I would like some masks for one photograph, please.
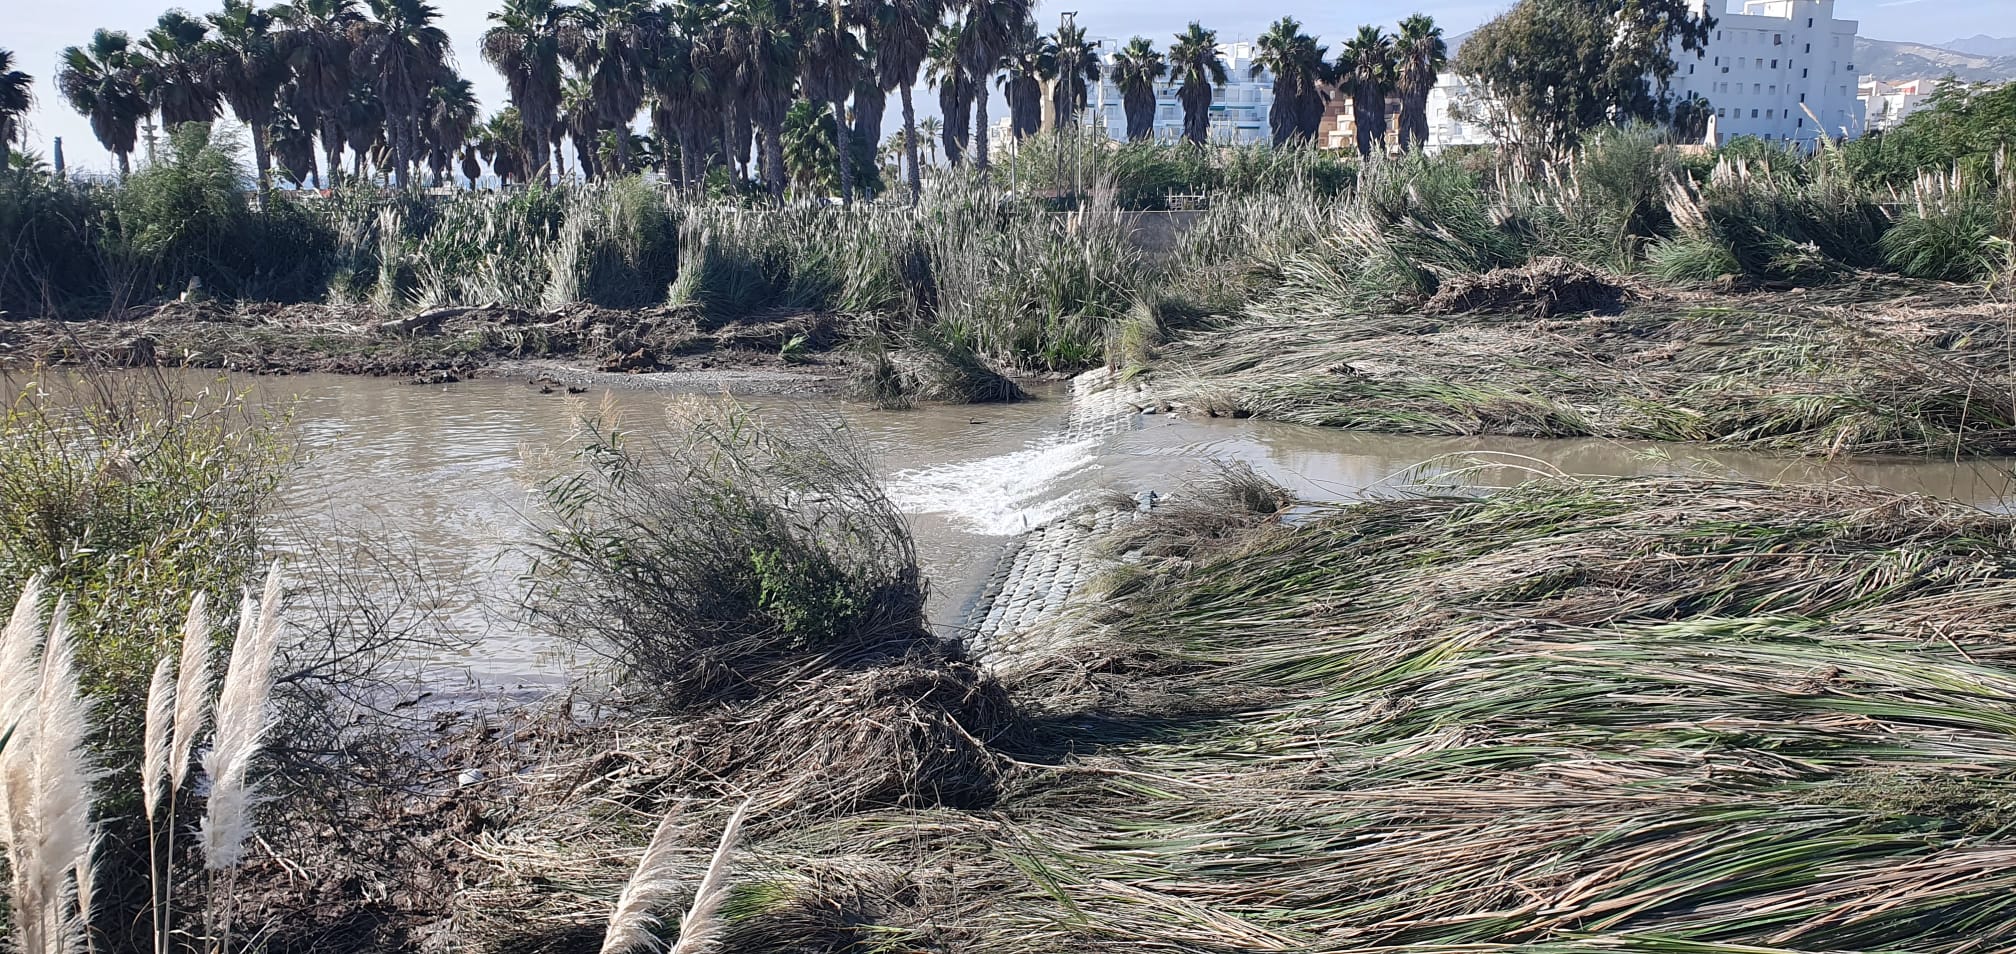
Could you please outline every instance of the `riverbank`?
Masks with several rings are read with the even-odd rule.
[[[180,367],[260,374],[330,373],[411,378],[422,383],[446,383],[482,373],[549,378],[561,386],[608,386],[629,376],[664,375],[691,379],[691,388],[715,390],[740,378],[757,386],[836,389],[855,361],[839,350],[839,323],[833,316],[806,312],[774,312],[725,323],[708,322],[697,309],[668,307],[619,311],[585,304],[549,311],[499,307],[434,309],[411,314],[388,314],[366,306],[239,304],[179,301],[129,310],[121,317],[73,322],[34,319],[0,321],[0,366]]]
[[[2009,781],[2016,658],[2005,638],[2016,579],[2016,522],[1921,498],[1846,488],[1662,479],[1540,482],[1492,496],[1373,501],[1287,526],[1229,497],[1133,522],[1116,538],[1141,572],[1112,576],[1072,632],[998,677],[1010,710],[964,708],[941,680],[865,683],[860,672],[811,670],[787,692],[688,721],[634,718],[596,728],[579,753],[523,780],[525,796],[497,802],[475,852],[490,865],[457,900],[452,934],[475,950],[589,950],[642,846],[671,811],[673,910],[692,893],[734,804],[753,805],[729,864],[728,950],[833,950],[873,940],[928,950],[1699,951],[1992,950],[2016,943],[2016,786]],[[794,699],[817,699],[821,728],[804,740],[770,711]],[[776,751],[815,753],[808,769],[781,771]]]
[[[1977,287],[1872,278],[1858,285],[1812,290],[1711,294],[1611,285],[1590,274],[1554,284],[1527,282],[1526,270],[1505,270],[1469,284],[1506,290],[1474,295],[1485,307],[1455,305],[1400,313],[1313,311],[1281,298],[1207,331],[1173,340],[1131,382],[1150,400],[1212,415],[1250,416],[1301,424],[1414,434],[1586,437],[1709,443],[1812,455],[2005,456],[2016,452],[2016,369],[2008,350],[2016,306]]]

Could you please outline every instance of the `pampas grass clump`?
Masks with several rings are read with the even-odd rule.
[[[0,834],[4,839],[10,873],[9,896],[12,917],[22,954],[54,954],[79,948],[84,925],[71,901],[89,904],[92,882],[88,870],[94,834],[90,820],[92,772],[84,754],[90,722],[90,707],[79,691],[66,602],[57,603],[44,638],[40,618],[41,581],[37,578],[24,587],[0,643],[0,717],[12,732],[0,754]]]

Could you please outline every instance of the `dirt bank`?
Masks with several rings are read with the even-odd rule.
[[[173,366],[269,374],[312,372],[410,377],[423,382],[444,382],[524,364],[526,376],[547,375],[560,385],[584,386],[590,372],[599,387],[622,382],[624,376],[691,375],[693,388],[713,390],[740,382],[755,387],[811,387],[846,375],[847,357],[832,350],[840,341],[834,316],[811,313],[764,314],[724,324],[706,323],[696,310],[668,307],[623,312],[584,304],[545,312],[506,308],[447,308],[394,317],[367,307],[309,304],[175,302],[132,310],[118,318],[86,321],[0,320],[0,366],[34,364],[126,367]]]

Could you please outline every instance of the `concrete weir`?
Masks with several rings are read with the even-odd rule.
[[[1112,532],[1153,509],[1159,495],[1149,490],[1134,496],[1130,501],[1090,506],[1027,530],[1008,544],[991,576],[965,615],[959,634],[977,660],[997,669],[1012,659],[1055,648],[1070,637],[1066,621],[1074,605],[1073,598],[1087,582],[1122,563],[1122,558],[1102,553],[1100,543]],[[1073,381],[1072,408],[1065,430],[1057,439],[1065,441],[1107,438],[1140,426],[1138,405],[1110,372],[1100,370],[1081,375]]]

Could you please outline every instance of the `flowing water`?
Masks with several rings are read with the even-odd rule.
[[[2008,473],[1992,464],[1912,461],[1865,462],[1843,466],[1686,446],[1492,438],[1426,438],[1342,432],[1248,421],[1074,412],[1069,390],[1057,386],[1022,404],[878,411],[825,398],[769,396],[742,399],[763,413],[837,415],[869,445],[893,500],[909,519],[932,589],[931,611],[940,626],[959,619],[1010,537],[1108,491],[1179,491],[1223,462],[1242,462],[1311,500],[1339,500],[1404,491],[1428,478],[1485,487],[1514,484],[1538,472],[1589,475],[1692,473],[1803,481],[1844,480],[1945,497],[1999,510],[2011,485]],[[632,433],[670,428],[664,411],[675,395],[649,390],[594,391],[571,398],[502,378],[426,387],[380,379],[304,376],[242,380],[257,400],[289,406],[305,458],[283,495],[288,534],[342,560],[389,559],[408,577],[431,579],[439,593],[438,619],[466,643],[443,660],[485,687],[552,682],[593,663],[523,624],[515,609],[528,559],[535,482],[565,464],[559,452],[582,414],[608,400]]]

